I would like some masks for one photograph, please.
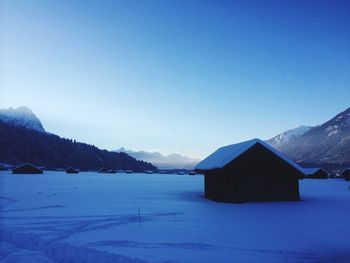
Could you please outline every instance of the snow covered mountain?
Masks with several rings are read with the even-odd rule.
[[[31,130],[35,130],[41,132],[45,132],[45,130],[41,122],[31,110],[31,109],[25,106],[20,106],[22,107],[5,109],[0,109],[0,120],[13,126],[25,127],[26,128]]]
[[[293,129],[288,130],[284,132],[283,132],[269,140],[270,143],[276,145],[288,143],[289,141],[294,139],[304,134],[314,127],[301,125]]]
[[[350,165],[350,107],[348,109],[340,113],[330,120],[318,126],[310,128],[305,132],[296,136],[291,136],[286,140],[278,140],[279,135],[267,141],[270,144],[294,160],[302,164],[314,164],[326,167],[328,166],[330,169],[343,168]]]
[[[123,147],[116,151],[119,152],[123,152],[139,160],[143,160],[144,161],[149,162],[161,169],[193,169],[193,167],[201,160],[191,158],[178,154],[162,155],[161,153],[157,152],[136,151],[128,150],[127,150]]]

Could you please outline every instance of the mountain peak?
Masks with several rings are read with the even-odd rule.
[[[12,125],[15,126],[23,127],[27,129],[35,130],[41,132],[45,132],[45,130],[41,122],[28,106],[21,106],[17,108],[16,108],[0,109],[0,120],[4,122]]]
[[[308,126],[300,125],[295,128],[288,130],[279,134],[268,141],[269,142],[276,145],[276,144],[280,144],[288,142],[291,140],[303,135],[311,129],[314,127]]]
[[[121,147],[121,148],[116,151],[118,152],[126,152],[126,149],[123,147]]]

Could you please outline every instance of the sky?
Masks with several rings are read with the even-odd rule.
[[[113,150],[123,147],[134,150],[158,151],[165,154],[179,153],[196,158],[202,158],[221,146],[255,138],[268,139],[283,131],[302,125],[316,125],[324,122],[350,106],[350,1],[267,1],[261,0],[213,1],[169,0],[87,1],[34,1],[0,0],[0,108],[27,106],[39,117],[47,131],[65,137],[92,144],[104,149]]]

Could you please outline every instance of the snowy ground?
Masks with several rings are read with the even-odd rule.
[[[60,172],[46,172],[42,175],[13,175],[8,172],[0,172],[0,262],[204,262],[350,262],[350,196],[349,183],[341,180],[302,180],[300,189],[303,201],[291,202],[228,204],[214,202],[203,198],[203,176],[127,174],[111,174],[81,173],[77,175],[70,175]],[[142,214],[139,219],[138,208]]]

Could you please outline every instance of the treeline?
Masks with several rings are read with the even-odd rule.
[[[30,163],[50,169],[73,167],[83,170],[97,170],[102,167],[109,169],[114,169],[133,170],[137,172],[148,170],[154,170],[157,168],[149,163],[143,161],[139,161],[132,157],[124,153],[110,152],[106,150],[102,150],[93,145],[77,142],[74,140],[62,138],[52,134],[39,132],[21,127],[12,126],[0,120],[0,162],[15,165],[25,163]]]

